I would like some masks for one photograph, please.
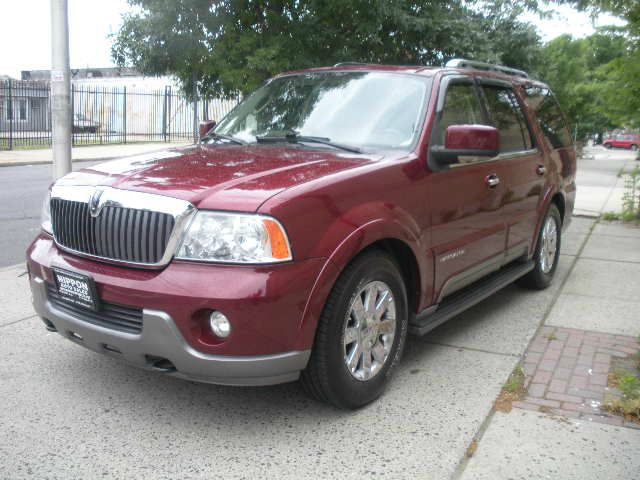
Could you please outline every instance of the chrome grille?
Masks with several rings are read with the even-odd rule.
[[[88,203],[58,198],[51,198],[51,216],[54,235],[58,244],[73,251],[107,259],[140,264],[157,264],[162,260],[175,225],[174,216],[170,214],[139,209],[108,205],[104,206],[97,217],[91,216]]]

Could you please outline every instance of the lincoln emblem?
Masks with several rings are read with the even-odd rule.
[[[92,192],[89,201],[89,207],[90,213],[92,217],[97,217],[100,212],[100,200],[103,190],[101,189],[97,189]]]

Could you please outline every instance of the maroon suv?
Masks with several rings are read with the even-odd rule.
[[[42,231],[26,252],[35,308],[48,328],[85,347],[141,367],[199,381],[232,385],[266,385],[297,380],[315,397],[341,407],[355,408],[377,398],[401,357],[407,333],[422,335],[513,281],[539,290],[549,285],[556,271],[563,227],[570,221],[575,195],[576,156],[562,113],[547,86],[509,68],[458,60],[442,68],[345,64],[282,74],[270,80],[240,104],[194,146],[103,163],[65,176],[53,185],[44,205]]]

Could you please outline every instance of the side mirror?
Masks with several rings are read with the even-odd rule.
[[[431,151],[439,163],[446,164],[456,163],[459,156],[473,156],[494,157],[499,154],[499,133],[497,129],[493,127],[484,125],[452,125],[446,128],[444,139],[444,146],[432,146]]]
[[[199,136],[201,140],[204,136],[206,136],[209,131],[216,126],[217,122],[213,120],[210,120],[206,121],[200,122],[199,127]]]

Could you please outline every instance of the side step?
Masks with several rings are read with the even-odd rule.
[[[472,306],[478,303],[499,290],[507,286],[533,269],[536,264],[531,260],[525,263],[517,263],[504,267],[492,274],[447,297],[440,303],[435,311],[429,309],[417,315],[409,324],[409,333],[423,335]]]

